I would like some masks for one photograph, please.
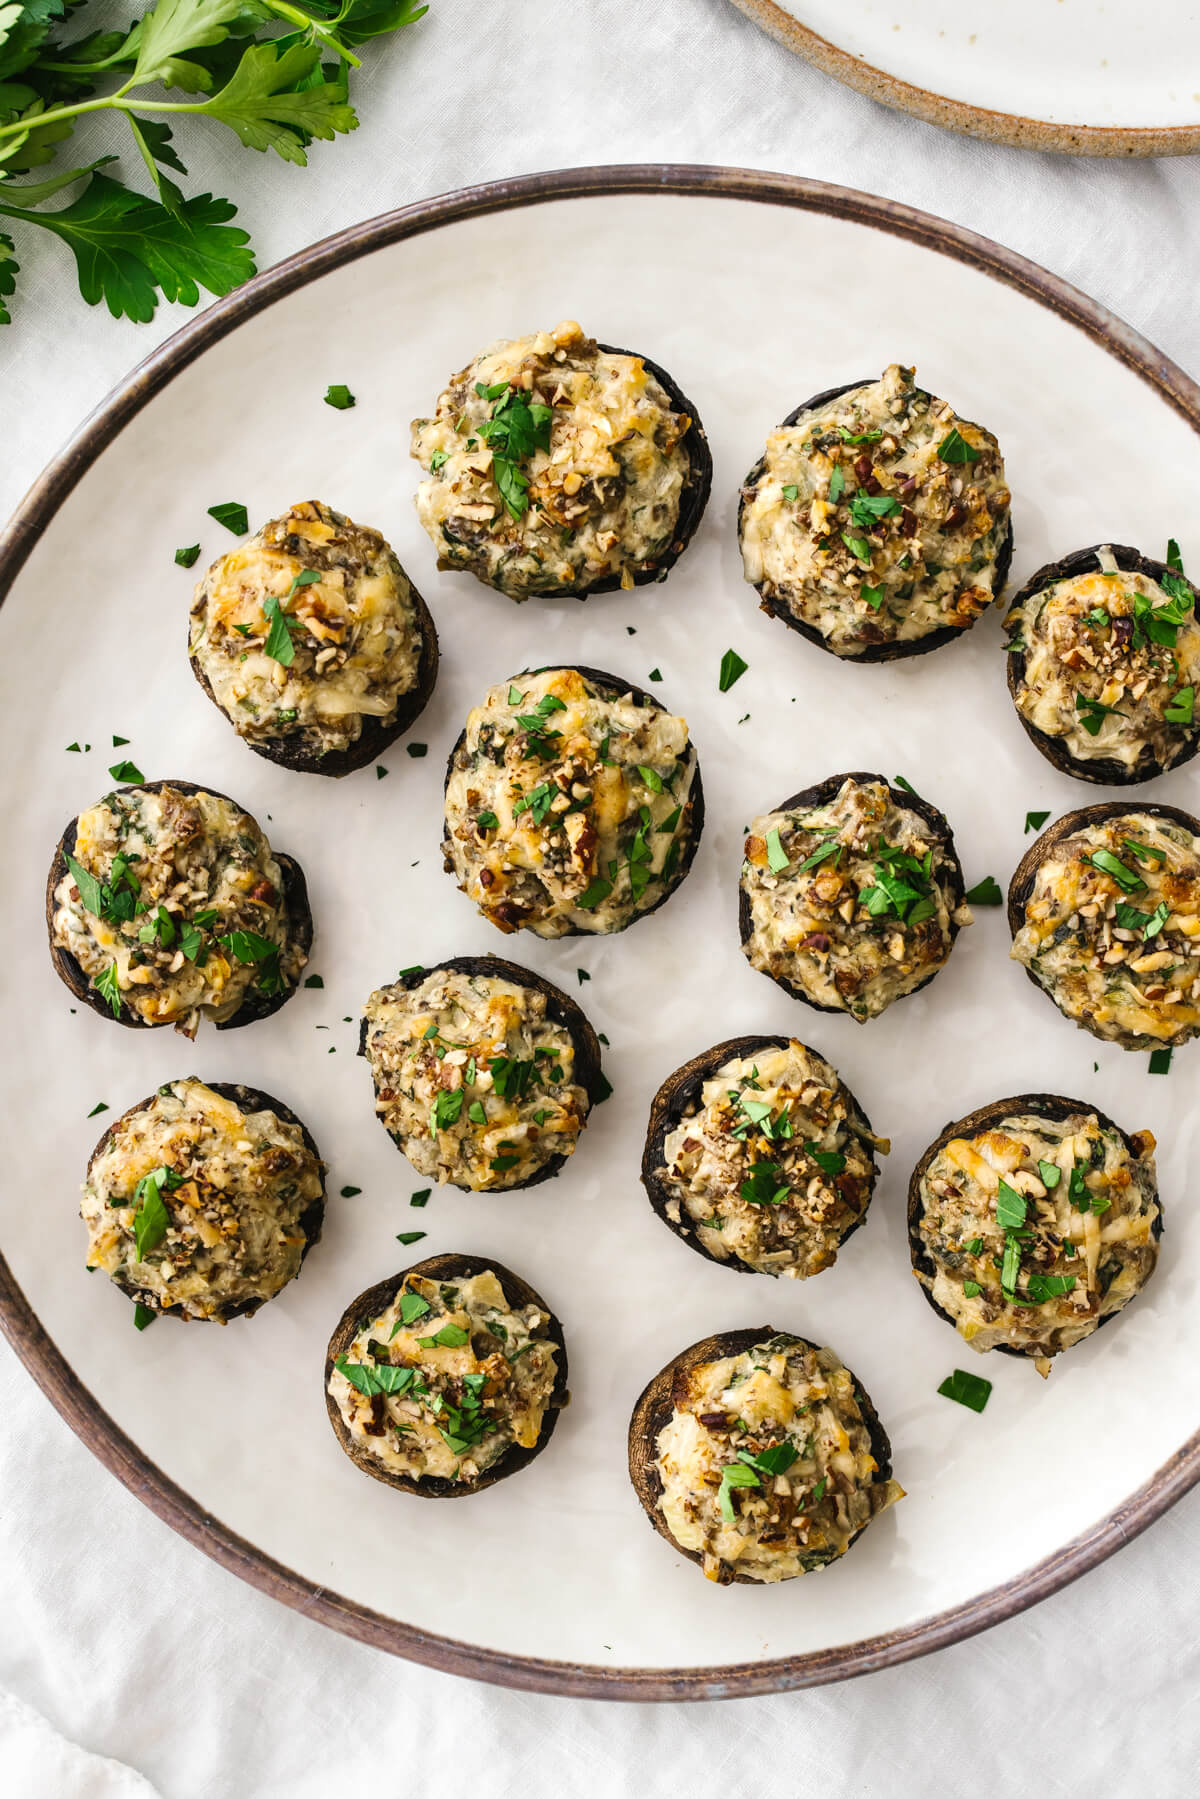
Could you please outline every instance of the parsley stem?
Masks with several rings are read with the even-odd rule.
[[[361,60],[354,55],[351,50],[325,31],[322,27],[322,22],[300,9],[287,4],[285,0],[265,0],[268,9],[277,16],[284,19],[310,34],[311,41],[317,42],[354,67],[361,67]]]

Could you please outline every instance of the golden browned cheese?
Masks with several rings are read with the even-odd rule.
[[[880,1478],[869,1430],[850,1374],[833,1351],[778,1336],[744,1353],[698,1365],[676,1383],[672,1416],[658,1435],[655,1466],[662,1485],[660,1508],[672,1536],[683,1548],[699,1553],[707,1578],[725,1581],[736,1575],[767,1583],[798,1576],[837,1560],[872,1518],[903,1496],[903,1489],[891,1478]]]
[[[251,740],[293,739],[312,755],[346,749],[360,737],[365,719],[394,720],[399,699],[417,684],[423,637],[407,576],[383,537],[317,501],[298,504],[216,561],[196,587],[190,626],[190,654],[207,679],[214,696],[241,736]],[[279,631],[287,633],[280,660]]]
[[[587,675],[570,667],[519,675],[490,689],[483,704],[468,715],[463,741],[453,755],[445,799],[445,861],[481,912],[504,931],[525,928],[550,939],[572,930],[601,934],[621,929],[664,897],[686,847],[689,818],[684,814],[697,770],[685,720],[628,695],[606,698]]]
[[[665,1138],[662,1180],[669,1191],[668,1216],[695,1224],[697,1239],[710,1254],[765,1273],[804,1279],[832,1265],[843,1237],[866,1213],[874,1180],[873,1149],[888,1146],[874,1135],[832,1066],[795,1039],[783,1048],[762,1048],[724,1062],[703,1084],[698,1103]]]
[[[816,631],[838,655],[855,656],[874,645],[915,641],[938,629],[967,627],[990,605],[998,588],[998,561],[1008,532],[1010,497],[998,444],[989,431],[958,416],[948,404],[917,389],[913,369],[892,364],[878,381],[851,390],[770,433],[761,465],[744,494],[739,532],[746,578]]]
[[[297,1124],[268,1109],[248,1109],[192,1078],[164,1085],[148,1105],[117,1121],[92,1164],[82,1193],[81,1214],[88,1228],[88,1267],[102,1269],[141,1303],[190,1318],[224,1320],[231,1309],[270,1299],[297,1274],[308,1238],[302,1220],[324,1195],[324,1170]],[[156,1232],[149,1214],[159,1203],[166,1211],[166,1223]]]
[[[78,817],[74,859],[103,889],[97,912],[84,900],[98,897],[68,869],[55,890],[52,913],[53,942],[73,955],[92,982],[114,981],[122,1003],[149,1025],[169,1024],[192,1037],[202,1016],[221,1022],[235,1015],[253,989],[265,993],[295,986],[307,956],[290,938],[282,870],[257,822],[229,799],[203,791],[191,794],[166,784],[154,792],[139,787],[113,793]]]
[[[439,567],[466,570],[517,600],[563,588],[582,592],[604,579],[632,587],[635,574],[652,568],[673,543],[691,462],[683,440],[691,423],[638,356],[602,350],[570,320],[550,331],[493,343],[453,378],[438,400],[435,415],[412,423],[412,454],[427,472],[415,495],[418,517],[438,550]],[[540,439],[528,454],[506,460],[507,439],[496,431],[516,395],[529,408]]]
[[[411,1275],[382,1313],[365,1321],[344,1354],[337,1358],[327,1386],[355,1445],[390,1470],[417,1479],[433,1477],[470,1483],[514,1446],[529,1449],[537,1443],[556,1380],[557,1345],[546,1335],[547,1315],[534,1306],[512,1309],[495,1274],[490,1271],[447,1283]]]
[[[1066,1017],[1103,1039],[1135,1050],[1180,1045],[1200,1032],[1200,839],[1179,822],[1132,810],[1089,825],[1049,849],[1039,865],[1012,948],[1012,957],[1025,965]]]
[[[985,1351],[1007,1345],[1035,1355],[1043,1373],[1049,1358],[1082,1340],[1138,1293],[1157,1265],[1158,1245],[1154,1232],[1159,1216],[1153,1137],[1147,1130],[1134,1134],[1132,1151],[1118,1131],[1085,1112],[1058,1121],[1021,1113],[970,1139],[952,1138],[933,1157],[921,1181],[920,1240],[935,1272],[917,1267],[917,1277],[975,1350]]]
[[[876,1016],[939,970],[951,953],[954,927],[971,923],[970,909],[958,898],[957,867],[920,813],[894,803],[884,782],[847,779],[831,802],[811,808],[775,812],[753,820],[745,845],[741,887],[750,909],[750,933],[742,947],[755,968],[798,987],[820,1006],[845,1011],[860,1022]]]
[[[575,1080],[575,1048],[568,1030],[548,1017],[544,994],[494,975],[437,970],[411,989],[399,984],[373,992],[364,1009],[367,1026],[365,1049],[376,1085],[376,1113],[420,1174],[477,1191],[525,1184],[553,1159],[573,1153],[591,1105],[585,1089]]]
[[[1024,672],[1015,698],[1019,711],[1035,729],[1061,741],[1076,761],[1113,760],[1132,769],[1149,749],[1159,770],[1168,768],[1193,744],[1200,721],[1194,706],[1195,687],[1200,680],[1200,632],[1193,609],[1146,574],[1121,572],[1110,551],[1099,551],[1096,571],[1067,577],[1034,594],[1005,621],[1013,638],[1024,648]]]

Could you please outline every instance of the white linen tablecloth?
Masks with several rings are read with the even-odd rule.
[[[1195,1495],[1114,1560],[1031,1613],[942,1655],[839,1687],[719,1706],[609,1706],[508,1693],[429,1673],[345,1641],[253,1592],[179,1540],[94,1463],[10,1354],[0,1351],[0,1690],[0,1792],[8,1799],[211,1799],[430,1791],[482,1777],[490,1795],[670,1798],[750,1786],[765,1798],[817,1793],[906,1799],[959,1788],[971,1769],[1011,1799],[1092,1793],[1188,1796],[1196,1790],[1200,1497]],[[314,146],[307,172],[251,155],[215,128],[176,133],[194,188],[233,195],[265,266],[320,236],[398,204],[483,179],[557,166],[664,159],[734,164],[803,173],[894,197],[968,225],[1042,262],[1122,314],[1192,373],[1200,373],[1200,161],[1122,162],[1059,159],[973,143],[888,111],[837,85],[771,43],[724,0],[436,0],[426,20],[380,50],[370,45],[356,94],[363,125],[353,139]],[[143,354],[189,315],[163,307],[154,326],[136,328],[81,305],[66,252],[46,234],[25,233],[16,325],[0,334],[0,515],[7,512],[65,436]]]

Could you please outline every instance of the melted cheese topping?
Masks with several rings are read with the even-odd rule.
[[[393,721],[399,699],[417,684],[423,640],[408,578],[382,536],[317,502],[300,503],[214,563],[197,586],[192,608],[189,649],[219,704],[241,736],[251,740],[293,739],[311,755],[344,750],[360,738],[365,718]],[[266,653],[273,622],[281,614],[298,628],[287,625],[293,656],[288,666]]]
[[[176,1311],[184,1317],[224,1321],[231,1308],[272,1298],[297,1274],[308,1238],[301,1220],[324,1194],[324,1170],[297,1125],[268,1110],[247,1111],[194,1078],[169,1083],[144,1107],[116,1121],[94,1157],[82,1193],[81,1214],[88,1228],[88,1267],[102,1269],[134,1299],[158,1311]],[[155,1204],[138,1185],[163,1168],[170,1174],[155,1184],[169,1221],[154,1247],[146,1241],[146,1208]],[[136,1254],[140,1216],[145,1255]]]
[[[365,1050],[375,1080],[377,1113],[418,1173],[476,1191],[525,1185],[552,1159],[573,1153],[591,1105],[586,1090],[574,1080],[575,1049],[569,1030],[548,1018],[545,995],[498,977],[436,970],[411,991],[398,984],[373,993],[364,1010],[367,1026]]]
[[[670,1533],[684,1549],[700,1553],[707,1578],[725,1582],[738,1575],[766,1583],[794,1577],[836,1561],[873,1517],[905,1495],[894,1479],[877,1479],[878,1468],[852,1376],[832,1350],[810,1348],[787,1337],[776,1337],[740,1355],[698,1365],[676,1381],[673,1416],[657,1437],[656,1465],[663,1489],[659,1504]],[[757,1471],[742,1458],[764,1456],[782,1472]],[[739,1470],[737,1486],[723,1479],[727,1470]],[[754,1484],[739,1484],[753,1473]]]
[[[525,927],[548,939],[573,930],[599,934],[621,930],[660,901],[671,888],[690,832],[690,795],[697,768],[685,721],[630,696],[606,699],[579,670],[560,668],[519,676],[490,690],[483,705],[469,713],[463,741],[454,753],[446,793],[445,864],[485,916],[505,932]]]
[[[491,345],[455,376],[438,400],[436,415],[412,423],[412,454],[428,473],[415,494],[418,517],[438,550],[438,568],[464,569],[517,600],[563,587],[583,594],[599,582],[616,578],[627,588],[675,548],[682,491],[692,469],[684,438],[692,420],[674,410],[672,399],[639,357],[602,350],[572,321],[553,330]],[[538,448],[516,463],[528,491],[515,497],[516,518],[503,501],[494,455],[487,428],[504,390],[521,391],[530,403],[551,409],[549,448]]]
[[[1190,603],[1184,612],[1177,598],[1145,574],[1121,572],[1110,551],[1099,551],[1096,571],[1057,580],[1013,610],[1006,622],[1014,642],[1024,648],[1025,662],[1015,697],[1019,712],[1037,730],[1060,741],[1076,761],[1113,760],[1132,770],[1150,750],[1157,773],[1171,766],[1194,743],[1200,720],[1194,709],[1195,688],[1200,682],[1200,630]]]
[[[1140,1291],[1157,1263],[1158,1245],[1153,1233],[1159,1214],[1152,1134],[1135,1133],[1133,1154],[1118,1131],[1101,1125],[1094,1114],[1077,1114],[1061,1122],[1017,1114],[974,1138],[950,1140],[932,1159],[921,1183],[920,1237],[936,1274],[917,1269],[917,1277],[975,1350],[987,1351],[1003,1344],[1036,1353],[1041,1373],[1049,1372],[1047,1359],[1085,1338]],[[1007,1229],[998,1218],[998,1202],[1003,1206]],[[1011,1223],[1024,1207],[1023,1224]]]
[[[750,905],[751,929],[743,948],[753,966],[796,987],[823,1006],[843,1010],[861,1022],[878,1015],[895,1000],[911,992],[945,964],[953,944],[952,926],[972,923],[970,908],[954,900],[958,866],[919,813],[893,804],[886,782],[846,780],[833,801],[808,810],[774,812],[754,821],[746,841],[741,885]]]
[[[689,1220],[702,1247],[721,1260],[734,1260],[758,1272],[803,1279],[833,1264],[843,1236],[865,1216],[876,1176],[872,1150],[889,1146],[872,1135],[865,1119],[831,1065],[794,1039],[784,1048],[765,1048],[724,1062],[703,1084],[698,1102],[665,1138],[661,1176],[672,1193],[666,1208],[673,1221]]]
[[[948,404],[916,389],[913,370],[892,364],[879,381],[851,391],[770,434],[762,462],[744,492],[740,534],[746,578],[816,631],[838,655],[855,656],[874,644],[915,641],[941,628],[968,628],[996,596],[998,558],[1008,530],[1010,496],[996,439],[982,427],[959,418]]]
[[[117,981],[120,1001],[148,1025],[170,1024],[192,1037],[202,1016],[221,1023],[235,1015],[253,989],[265,994],[294,986],[308,957],[289,937],[281,868],[255,819],[226,798],[205,792],[189,794],[168,785],[153,792],[140,787],[112,793],[78,818],[73,859],[101,885],[100,897],[88,884],[87,900],[69,869],[55,889],[52,923],[54,943],[72,954],[93,983]]]
[[[1050,850],[1038,869],[1010,955],[1027,968],[1064,1014],[1099,1038],[1137,1049],[1181,1044],[1200,1032],[1200,822],[1194,832],[1145,812],[1131,811],[1084,827]]]
[[[355,1446],[392,1471],[417,1479],[433,1477],[470,1484],[515,1446],[528,1449],[536,1446],[557,1378],[557,1345],[545,1334],[549,1315],[535,1306],[512,1309],[495,1274],[490,1271],[446,1284],[410,1274],[384,1312],[364,1321],[345,1354],[337,1357],[327,1385]],[[342,1370],[360,1370],[355,1379],[372,1390],[364,1393]]]

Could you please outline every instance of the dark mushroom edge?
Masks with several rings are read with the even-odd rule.
[[[795,794],[772,808],[773,812],[803,811],[815,809],[832,801],[847,780],[857,783],[878,782],[887,785],[892,804],[915,813],[924,820],[948,860],[946,897],[949,915],[948,929],[951,950],[961,928],[953,915],[965,900],[965,882],[951,827],[944,814],[934,805],[920,796],[892,785],[880,774],[863,771],[851,771],[832,776]],[[849,1015],[847,1008],[825,1005],[782,976],[766,975],[794,998],[825,1014]],[[749,943],[752,932],[751,906],[743,881],[739,880],[739,928],[741,944]],[[896,1003],[922,990],[943,970],[944,962],[906,994],[898,995]]]
[[[631,1483],[652,1526],[677,1553],[699,1566],[704,1565],[702,1553],[684,1548],[669,1530],[659,1504],[664,1488],[656,1465],[658,1437],[673,1416],[675,1379],[704,1363],[741,1355],[772,1339],[785,1339],[790,1343],[815,1351],[821,1347],[811,1340],[770,1326],[718,1332],[697,1342],[671,1360],[646,1386],[633,1409],[628,1436],[628,1461]],[[880,1483],[892,1477],[891,1443],[874,1406],[857,1377],[853,1376],[856,1396],[868,1433]],[[729,1579],[734,1583],[762,1587],[765,1583],[735,1571]],[[849,1540],[848,1550],[864,1533],[866,1524]]]
[[[678,1222],[672,1218],[667,1206],[676,1197],[664,1177],[666,1137],[689,1115],[700,1108],[703,1086],[726,1062],[771,1049],[786,1049],[793,1040],[790,1036],[750,1034],[729,1039],[687,1061],[665,1079],[653,1099],[641,1166],[641,1180],[655,1214],[690,1248],[716,1264],[739,1272],[772,1274],[778,1271],[756,1269],[734,1254],[724,1257],[715,1254],[703,1244],[695,1224],[682,1205]],[[865,1223],[880,1169],[872,1152],[870,1186],[861,1213],[840,1236],[838,1251]],[[872,1136],[872,1128],[858,1100],[838,1075],[838,1079],[852,1114],[857,1116],[866,1144]],[[810,1056],[819,1053],[802,1046]]]
[[[1083,760],[1075,757],[1063,740],[1040,730],[1022,713],[1017,702],[1025,683],[1027,657],[1024,648],[1012,648],[1007,655],[1007,683],[1017,717],[1025,733],[1042,755],[1060,772],[1089,783],[1113,786],[1137,785],[1185,764],[1200,751],[1200,712],[1191,735],[1180,734],[1180,753],[1164,764],[1146,744],[1132,768],[1112,757]],[[1029,578],[1010,604],[1009,619],[1049,587],[1061,581],[1095,571],[1100,550],[1108,550],[1122,572],[1142,574],[1160,584],[1164,574],[1173,574],[1180,580],[1187,579],[1161,562],[1147,557],[1128,545],[1098,543],[1044,565]],[[1196,598],[1200,606],[1200,594],[1189,581]]]
[[[907,1226],[911,1261],[922,1294],[934,1312],[958,1333],[955,1320],[934,1298],[925,1281],[935,1279],[937,1266],[927,1253],[919,1231],[924,1209],[921,1189],[928,1168],[946,1143],[957,1137],[970,1138],[1000,1126],[1005,1119],[1020,1115],[1041,1117],[1056,1123],[1077,1115],[1095,1116],[1101,1128],[1115,1132],[1133,1155],[1138,1154],[1130,1136],[1096,1105],[1047,1093],[1031,1093],[992,1102],[945,1126],[921,1157],[910,1177],[907,1200]],[[1034,1344],[1024,1347],[997,1342],[989,1353],[998,1352],[1024,1360],[1044,1357],[1045,1348]],[[1160,1198],[1159,1213],[1151,1229],[1156,1240],[1162,1236],[1163,1225]],[[1096,1330],[1122,1314],[1124,1308],[1099,1317]]]
[[[765,583],[755,583],[762,611],[779,620],[811,643],[842,661],[854,664],[886,662],[926,654],[965,636],[970,627],[943,626],[915,640],[871,645],[853,656],[842,656],[815,627],[797,618],[786,603],[764,592]],[[881,377],[871,376],[822,390],[799,405],[781,421],[781,428],[792,427],[806,413],[822,407],[857,389],[874,385]],[[1013,552],[1013,529],[1010,517],[1005,538],[998,554],[992,607],[999,601],[1008,578]],[[739,499],[737,520],[739,543],[741,539],[743,513],[749,491],[756,487],[764,472],[765,458],[760,457],[746,477]],[[928,389],[916,389],[918,394],[930,397]]]
[[[447,1253],[429,1257],[363,1291],[347,1308],[330,1338],[324,1365],[325,1404],[340,1446],[360,1470],[389,1485],[422,1498],[452,1498],[479,1492],[527,1466],[545,1449],[556,1427],[560,1413],[569,1401],[567,1352],[561,1324],[546,1302],[529,1284],[494,1258],[457,1253]],[[364,1321],[387,1309],[408,1277],[417,1276],[441,1282],[468,1278],[490,1272],[497,1278],[509,1306],[535,1306],[548,1315],[546,1334],[556,1347],[556,1378],[537,1442],[529,1449],[512,1444],[499,1460],[472,1482],[452,1481],[441,1477],[415,1478],[387,1468],[358,1450],[328,1389],[336,1358],[347,1350]]]
[[[602,1071],[600,1043],[593,1027],[576,1001],[548,979],[529,969],[494,955],[452,957],[426,967],[417,965],[404,970],[391,985],[399,985],[411,992],[431,975],[443,972],[502,979],[539,993],[546,999],[546,1016],[570,1035],[576,1056],[575,1074],[593,1107],[608,1094],[609,1086]],[[529,1188],[555,1177],[570,1158],[560,1154],[553,1156],[537,1174],[522,1182],[499,1183],[488,1192],[510,1192]],[[364,1017],[360,1023],[358,1054],[368,1061],[368,1020]],[[389,1131],[394,1143],[403,1151],[403,1134]],[[477,1191],[460,1183],[448,1182],[463,1191]],[[374,1080],[376,1095],[380,1089]]]
[[[314,1138],[303,1120],[288,1106],[262,1089],[245,1084],[208,1081],[203,1084],[244,1111],[271,1111],[282,1121],[295,1126],[301,1133],[305,1146],[325,1173],[325,1166]],[[183,1322],[197,1322],[179,1307],[162,1308],[153,1292],[113,1276],[112,1281],[131,1301],[152,1311],[159,1317],[177,1318]],[[321,1238],[327,1197],[324,1192],[300,1215],[299,1228],[305,1239],[300,1260],[301,1267],[313,1247]],[[87,1166],[88,1177],[96,1161],[106,1150],[115,1132],[129,1119],[152,1106],[158,1090],[129,1108],[109,1124],[90,1155]],[[270,1301],[266,1297],[240,1302],[214,1313],[211,1321],[225,1323],[237,1317],[251,1316]]]
[[[624,929],[657,911],[673,894],[689,873],[699,846],[705,818],[705,804],[699,760],[689,732],[689,744],[694,766],[694,775],[677,833],[681,848],[675,868],[660,897],[653,905],[635,911]],[[585,664],[563,663],[516,671],[514,678],[542,674],[559,667],[572,669],[595,686],[603,699],[618,700],[628,693],[637,704],[666,712],[666,707],[642,687]],[[456,760],[466,741],[465,725],[448,754],[442,792],[447,791]],[[595,935],[572,925],[561,937],[587,937]],[[444,855],[443,870],[452,876],[455,871],[448,857]]]
[[[122,1002],[118,1015],[94,988],[75,957],[55,943],[53,922],[55,890],[68,871],[65,856],[76,848],[77,817],[72,819],[58,842],[49,871],[46,890],[46,915],[51,959],[56,972],[73,996],[103,1017],[130,1028],[162,1029],[164,1025],[151,1025]],[[313,939],[313,921],[304,873],[298,862],[271,845],[271,850],[284,878],[283,898],[290,942],[298,946],[307,958]],[[284,986],[279,993],[266,995],[252,985],[236,1015],[215,1025],[218,1030],[237,1028],[273,1015],[297,992],[297,986]],[[205,792],[244,811],[248,810],[216,788],[179,779],[164,779],[111,788],[108,792],[157,791],[167,786],[186,794]]]

